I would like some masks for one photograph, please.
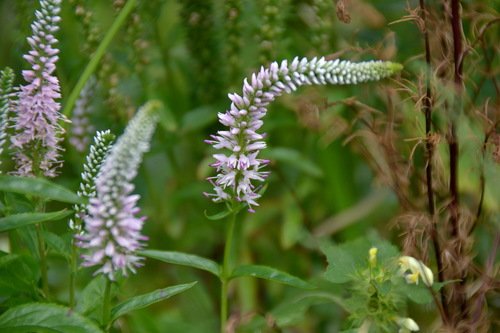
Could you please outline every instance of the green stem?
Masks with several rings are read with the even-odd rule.
[[[106,282],[103,301],[102,323],[105,330],[107,332],[109,331],[111,311],[111,282],[110,280],[106,278]]]
[[[79,96],[81,91],[90,77],[96,69],[99,62],[104,55],[106,50],[111,42],[113,38],[125,22],[135,5],[137,0],[128,0],[126,4],[121,11],[104,37],[85,69],[71,93],[67,101],[63,110],[64,115],[69,118],[71,115],[72,110]]]
[[[70,274],[69,289],[69,306],[72,310],[73,309],[75,305],[75,285],[76,281],[77,263],[77,251],[75,241],[73,238],[72,243],[72,250],[70,262],[71,268]]]
[[[228,315],[228,290],[229,278],[231,270],[231,258],[233,237],[234,233],[234,229],[236,218],[236,212],[233,212],[230,216],[229,220],[229,224],[226,230],[226,238],[221,278],[221,307],[220,311],[221,333],[225,333]]]
[[[40,223],[35,225],[38,243],[38,247],[40,259],[41,278],[42,282],[42,288],[45,298],[48,299],[49,297],[48,274],[46,251],[44,239],[42,233],[42,227]]]
[[[48,271],[47,263],[46,250],[45,243],[42,231],[42,227],[41,223],[37,223],[35,227],[37,238],[38,248],[40,259],[40,264],[42,287],[43,293],[45,298],[48,299],[49,297]],[[45,205],[42,199],[37,198],[35,202],[35,211],[40,212],[45,212]]]

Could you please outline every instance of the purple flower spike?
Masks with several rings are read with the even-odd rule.
[[[80,94],[79,98],[76,103],[71,120],[72,126],[69,141],[72,146],[80,153],[86,151],[90,143],[91,136],[95,132],[95,128],[90,122],[89,117],[93,110],[92,105],[92,100],[97,83],[95,78],[91,76],[85,85]]]
[[[268,105],[284,93],[291,93],[302,85],[353,84],[383,79],[401,70],[402,66],[396,63],[379,61],[373,61],[354,63],[347,61],[318,59],[296,58],[289,64],[286,59],[280,63],[274,62],[267,68],[262,67],[258,73],[252,74],[250,78],[244,79],[242,95],[231,94],[227,95],[232,102],[229,110],[218,114],[219,122],[228,128],[218,132],[205,142],[210,143],[215,149],[226,151],[212,155],[216,161],[211,165],[217,170],[217,175],[208,179],[214,187],[214,193],[204,193],[215,202],[233,201],[246,203],[250,212],[254,211],[252,206],[258,206],[257,201],[260,197],[259,191],[260,187],[256,183],[263,182],[268,176],[270,172],[261,170],[270,161],[258,158],[259,152],[266,148],[265,135],[257,132],[263,124],[262,118],[266,115]]]
[[[111,280],[115,279],[117,272],[122,272],[125,276],[130,271],[134,273],[136,268],[141,266],[141,258],[135,253],[143,247],[146,238],[140,233],[146,217],[137,217],[140,211],[136,204],[140,196],[132,194],[134,187],[132,181],[136,175],[144,153],[149,150],[149,144],[155,128],[158,116],[155,111],[158,107],[158,102],[150,102],[140,109],[137,114],[129,123],[124,133],[113,146],[104,161],[95,182],[96,195],[90,199],[87,209],[88,213],[84,218],[85,229],[83,235],[77,236],[79,240],[78,246],[87,250],[83,257],[82,267],[101,266],[94,274],[104,274]]]
[[[57,40],[53,35],[59,28],[60,0],[40,0],[40,9],[35,12],[36,19],[31,26],[34,35],[27,39],[31,49],[24,57],[33,67],[29,70],[23,70],[23,77],[28,84],[20,87],[18,105],[14,119],[14,126],[15,134],[11,139],[12,147],[16,153],[14,158],[17,165],[16,174],[23,176],[44,175],[48,177],[56,177],[56,170],[62,163],[59,157],[61,149],[59,145],[64,129],[57,123],[64,118],[60,113],[60,104],[55,101],[61,97],[59,82],[54,74],[59,51],[55,46]]]

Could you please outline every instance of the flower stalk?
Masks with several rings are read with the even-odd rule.
[[[221,278],[221,298],[220,302],[221,306],[220,313],[221,333],[225,333],[227,324],[228,312],[228,289],[229,279],[231,271],[231,264],[232,246],[234,234],[234,230],[236,219],[237,212],[233,211],[230,215],[228,224],[226,227],[226,233],[224,253],[222,269]]]

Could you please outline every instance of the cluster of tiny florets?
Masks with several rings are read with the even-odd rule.
[[[242,95],[234,94],[228,94],[232,103],[228,111],[218,114],[219,122],[229,129],[221,131],[206,141],[218,150],[224,149],[228,152],[214,154],[215,162],[211,165],[217,170],[217,175],[208,179],[214,187],[214,193],[204,193],[216,202],[229,201],[243,202],[248,205],[249,211],[253,211],[252,207],[258,205],[257,200],[260,196],[259,187],[254,182],[263,182],[270,173],[261,169],[270,161],[258,158],[260,151],[266,147],[264,140],[265,134],[257,133],[263,124],[262,118],[266,115],[268,105],[276,98],[285,93],[291,93],[301,85],[354,84],[363,82],[380,80],[393,74],[401,69],[401,65],[389,62],[373,61],[354,63],[347,61],[318,59],[296,58],[291,62],[285,60],[280,63],[274,62],[267,68],[262,67],[259,72],[244,80]]]
[[[129,123],[124,133],[111,149],[101,167],[95,183],[95,196],[89,200],[88,213],[84,219],[84,234],[78,237],[80,247],[86,249],[83,259],[82,266],[100,266],[96,274],[102,273],[107,276],[110,280],[114,280],[117,272],[122,272],[125,276],[128,271],[135,272],[135,268],[141,266],[141,258],[135,253],[142,248],[146,239],[141,233],[145,217],[137,217],[140,211],[136,204],[140,196],[132,194],[134,187],[132,181],[136,175],[144,153],[149,150],[149,142],[154,131],[157,120],[157,115],[152,113],[151,108],[145,105]]]
[[[80,197],[87,199],[94,198],[96,195],[96,188],[95,184],[100,168],[110,149],[115,138],[115,135],[108,130],[104,131],[98,131],[94,138],[94,142],[90,147],[85,163],[83,167],[84,170],[81,175],[81,181],[79,189],[77,193]],[[79,204],[74,206],[75,214],[75,218],[70,220],[69,226],[76,234],[80,234],[82,230],[82,222],[88,213],[86,204]]]
[[[14,106],[14,99],[13,86],[14,74],[11,68],[6,68],[0,72],[0,156],[2,155],[4,147],[6,143],[8,126],[10,113]],[[1,158],[0,163],[1,165]]]
[[[53,35],[59,28],[60,0],[40,0],[40,9],[35,12],[36,19],[31,26],[33,35],[27,39],[31,49],[24,57],[33,67],[29,70],[23,70],[23,77],[28,84],[21,86],[18,96],[18,104],[14,119],[14,127],[15,135],[11,138],[12,148],[16,153],[14,158],[17,165],[17,174],[23,176],[44,175],[48,177],[55,177],[58,168],[62,163],[59,156],[61,150],[60,143],[63,130],[59,123],[63,118],[59,111],[61,105],[55,101],[61,97],[59,82],[54,73],[59,51],[55,46],[57,40]]]

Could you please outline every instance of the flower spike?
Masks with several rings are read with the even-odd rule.
[[[136,204],[140,196],[132,194],[134,187],[132,181],[136,175],[144,153],[149,150],[149,143],[154,132],[158,118],[156,110],[162,105],[158,102],[149,102],[139,110],[135,117],[130,121],[124,133],[117,141],[108,154],[101,167],[95,183],[97,195],[89,200],[88,215],[84,217],[85,228],[83,235],[78,236],[80,247],[87,250],[83,257],[83,267],[96,266],[100,267],[94,274],[104,274],[111,280],[116,279],[116,273],[120,272],[126,275],[129,271],[135,273],[136,268],[142,266],[142,258],[135,253],[142,248],[147,238],[140,233],[146,217],[137,217],[140,211]]]
[[[59,82],[55,74],[58,50],[55,46],[57,39],[53,36],[59,29],[60,0],[40,0],[40,9],[35,12],[36,19],[31,26],[33,35],[27,39],[31,49],[24,57],[33,67],[29,70],[23,70],[23,76],[27,84],[21,87],[18,96],[18,105],[14,119],[14,128],[15,134],[11,139],[12,148],[16,153],[14,158],[17,165],[16,174],[24,176],[44,175],[48,177],[55,177],[57,173],[57,168],[61,166],[62,162],[59,155],[62,148],[60,147],[61,135],[65,130],[57,123],[65,118],[60,114],[60,104],[55,101],[61,97]]]
[[[354,63],[349,61],[327,60],[323,58],[301,59],[297,57],[290,62],[284,60],[280,63],[274,62],[267,68],[261,67],[260,71],[243,80],[243,90],[241,95],[235,93],[227,95],[232,102],[229,109],[224,113],[218,113],[219,122],[228,128],[218,132],[205,142],[212,145],[215,149],[226,151],[212,155],[216,161],[211,165],[217,170],[217,175],[208,179],[213,186],[213,193],[204,193],[215,202],[231,201],[244,202],[252,213],[254,206],[258,206],[257,200],[260,198],[258,182],[263,182],[268,176],[270,172],[261,170],[270,162],[258,157],[261,150],[266,148],[265,135],[258,132],[264,123],[262,119],[266,114],[268,105],[278,97],[285,93],[291,93],[302,85],[351,84],[380,80],[400,71],[403,67],[397,63],[378,61],[373,61]]]
[[[95,182],[102,164],[108,153],[115,139],[115,135],[110,132],[110,130],[98,131],[94,138],[94,144],[90,146],[89,152],[86,159],[81,176],[81,181],[79,189],[77,193],[80,197],[87,199],[94,198],[96,195],[96,187]],[[82,222],[88,214],[87,207],[85,204],[74,205],[75,218],[70,220],[69,226],[76,234],[80,234],[82,231]]]
[[[2,155],[4,147],[6,142],[7,134],[7,130],[9,121],[10,113],[14,106],[14,99],[13,87],[14,75],[13,70],[7,67],[0,72],[0,156]],[[0,163],[1,165],[1,158]]]

